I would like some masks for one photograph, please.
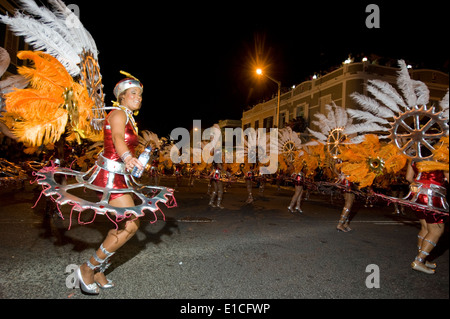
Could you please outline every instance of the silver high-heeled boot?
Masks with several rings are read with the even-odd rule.
[[[246,204],[251,204],[253,201],[252,193],[248,193],[248,197],[246,201]]]
[[[224,205],[223,207],[221,203],[222,202],[222,198],[220,195],[217,199],[216,207],[222,209],[224,209]]]
[[[98,295],[99,293],[99,288],[97,284],[95,282],[90,284],[86,284],[83,280],[80,267],[78,267],[78,268],[76,271],[78,279],[80,285],[80,289],[83,291],[81,292],[92,295]]]
[[[209,206],[214,208],[215,207],[217,206],[214,204],[216,196],[217,196],[217,194],[214,190],[211,195],[209,204],[208,204]]]
[[[429,268],[434,269],[437,267],[436,263],[425,260],[425,266]],[[421,241],[425,240],[429,242],[435,247],[436,245],[437,244],[430,241],[419,235],[416,236],[420,239],[418,240]],[[418,253],[419,255],[422,250],[420,245],[418,245]]]
[[[105,271],[112,264],[108,261],[110,257],[116,253],[114,252],[110,252],[106,250],[103,246],[103,244],[101,244],[100,249],[102,253],[106,255],[105,259],[101,259],[98,257],[96,251],[93,256],[93,258],[100,264],[98,265],[93,265],[88,259],[87,264],[90,268],[99,272],[104,273]],[[107,278],[107,283],[103,285],[102,285],[97,281],[95,282],[97,286],[103,289],[107,289],[112,288],[115,286],[112,280],[111,280]]]

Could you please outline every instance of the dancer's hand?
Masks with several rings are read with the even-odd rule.
[[[129,156],[129,157],[125,159],[126,170],[129,172],[131,172],[136,165],[141,171],[144,168],[139,160],[135,157]]]

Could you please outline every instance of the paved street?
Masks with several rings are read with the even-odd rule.
[[[402,219],[392,215],[393,207],[380,203],[371,208],[359,203],[355,206],[356,213],[351,223],[353,231],[349,233],[338,233],[335,228],[343,204],[338,198],[331,202],[330,197],[313,193],[303,205],[304,214],[293,215],[286,210],[294,189],[284,188],[278,193],[274,186],[267,186],[263,195],[254,190],[255,202],[251,205],[245,205],[246,195],[244,184],[234,183],[223,198],[224,210],[208,208],[207,181],[198,181],[193,189],[186,186],[177,188],[176,196],[179,207],[170,209],[162,207],[165,216],[158,214],[159,221],[152,225],[153,216],[145,216],[142,220],[140,230],[113,258],[113,263],[106,275],[117,283],[115,289],[103,290],[99,296],[85,296],[79,290],[66,287],[66,280],[70,275],[70,265],[79,265],[91,256],[113,224],[103,216],[97,216],[95,223],[82,226],[77,224],[75,214],[69,231],[69,208],[63,208],[65,220],[44,216],[45,197],[32,209],[39,194],[38,186],[27,184],[24,190],[4,191],[0,192],[0,297],[5,299],[26,298],[87,299],[271,299],[345,299],[349,298],[382,299],[449,298],[448,230],[435,250],[435,261],[439,264],[435,275],[428,275],[411,270],[409,265],[416,255],[416,236],[419,225],[409,210]],[[373,284],[374,269],[370,265],[375,265],[379,271],[379,288],[367,288],[366,281]],[[174,186],[174,179],[164,179],[161,185]],[[90,216],[82,216],[86,222]]]

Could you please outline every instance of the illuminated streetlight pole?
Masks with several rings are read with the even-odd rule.
[[[279,126],[279,116],[280,100],[281,86],[281,82],[274,79],[268,75],[263,73],[262,70],[263,69],[258,68],[255,72],[259,75],[263,75],[265,76],[274,82],[278,85],[277,102],[277,110],[276,125],[277,129]]]

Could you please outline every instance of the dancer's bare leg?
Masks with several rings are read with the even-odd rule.
[[[354,200],[355,196],[354,194],[350,192],[346,192],[344,196],[345,200],[344,208],[343,208],[339,221],[338,220],[337,230],[341,231],[346,232],[350,231],[351,229],[349,226],[349,216]]]
[[[110,253],[114,253],[128,241],[135,234],[139,227],[139,219],[130,220],[126,221],[124,229],[114,229],[110,230],[102,244],[103,248]],[[95,273],[95,279],[94,276],[94,270],[89,267],[86,262],[80,266],[80,268],[83,280],[87,285],[97,280],[101,285],[107,284],[107,280],[104,274],[100,272]],[[129,207],[135,205],[131,196],[127,194],[124,195],[110,201],[110,205],[118,207]],[[108,257],[100,248],[95,252],[99,259],[104,259]],[[89,260],[91,264],[95,266],[99,265],[99,262],[92,256]]]

